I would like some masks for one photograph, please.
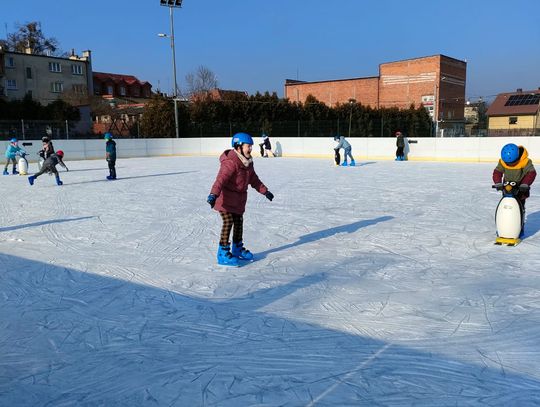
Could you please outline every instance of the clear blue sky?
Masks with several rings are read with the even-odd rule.
[[[282,97],[285,78],[313,81],[377,75],[379,63],[440,53],[468,61],[467,96],[473,98],[521,88],[534,89],[540,87],[540,0],[433,0],[429,1],[409,0],[184,0],[183,8],[175,10],[175,25],[178,78],[181,86],[185,84],[184,76],[202,64],[217,74],[220,88],[254,91],[275,91]],[[164,90],[172,89],[171,59],[168,39],[158,38],[157,33],[169,31],[169,9],[159,6],[159,0],[116,1],[112,0],[1,0],[1,37],[5,36],[5,23],[9,32],[14,31],[14,24],[35,20],[40,21],[45,35],[57,37],[63,50],[93,50],[93,70],[117,73],[133,74]]]

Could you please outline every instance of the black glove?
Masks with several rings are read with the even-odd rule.
[[[216,195],[212,194],[209,194],[208,198],[207,196],[207,203],[212,207],[210,208],[214,208],[215,203],[217,198]]]
[[[519,185],[519,191],[522,192],[528,192],[530,190],[530,186],[526,184],[523,184]]]
[[[499,191],[503,189],[503,183],[497,183],[493,185],[492,188],[494,188]]]
[[[274,195],[269,191],[268,191],[264,194],[266,198],[270,201],[272,201],[274,197]]]

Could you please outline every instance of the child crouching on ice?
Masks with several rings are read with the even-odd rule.
[[[220,169],[207,200],[211,207],[220,213],[223,223],[217,255],[218,264],[229,266],[239,266],[239,260],[253,260],[253,254],[243,246],[243,216],[247,199],[248,184],[271,201],[275,197],[260,180],[255,172],[251,154],[253,143],[252,137],[245,133],[237,133],[233,137],[231,142],[233,149],[226,150],[220,157]],[[233,230],[233,241],[231,249],[229,240],[231,230]]]
[[[351,153],[352,151],[352,147],[348,141],[346,140],[344,136],[335,135],[334,140],[338,144],[334,147],[335,155],[336,165],[339,165],[339,151],[342,147],[344,150],[344,160],[341,166],[347,166],[347,158],[350,157],[350,166],[355,166],[355,161]]]
[[[57,152],[52,154],[44,161],[40,171],[32,176],[28,176],[29,185],[33,185],[36,179],[41,175],[47,172],[54,174],[56,181],[57,185],[63,185],[63,183],[60,179],[56,166],[59,164],[68,171],[69,170],[63,161],[64,154],[62,150],[58,150]]]

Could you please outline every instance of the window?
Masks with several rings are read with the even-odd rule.
[[[16,90],[17,88],[17,81],[14,79],[7,79],[6,82],[6,89],[9,90]]]
[[[509,124],[517,124],[518,120],[518,117],[509,117]]]
[[[74,84],[76,85],[72,85],[72,89],[74,93],[79,94],[84,94],[86,89],[85,90],[85,86],[80,84]]]
[[[13,57],[8,57],[6,60],[6,67],[10,68],[14,68],[15,66],[15,62]]]
[[[121,86],[120,89],[120,94],[123,96],[127,95],[126,94],[126,88],[123,86]]]
[[[82,75],[83,73],[82,67],[83,66],[79,65],[72,64],[71,66],[71,70],[73,75]]]
[[[49,62],[49,70],[52,72],[62,72],[61,68],[61,64],[57,62]]]
[[[63,92],[63,83],[61,82],[52,82],[51,85],[51,92],[55,93],[59,93]]]
[[[26,78],[28,79],[32,79],[32,71],[30,67],[27,67],[26,70]]]
[[[113,87],[112,85],[108,85],[107,88],[107,94],[112,95],[113,93]]]

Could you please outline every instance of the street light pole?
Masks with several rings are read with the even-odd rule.
[[[349,122],[348,136],[350,139],[351,134],[352,120],[352,111],[353,105],[356,101],[356,100],[352,98],[350,99],[349,100],[350,109]]]
[[[175,125],[175,132],[176,138],[179,138],[179,131],[178,110],[177,106],[178,96],[177,77],[176,62],[175,52],[174,35],[174,26],[173,11],[173,7],[171,6],[169,7],[170,13],[171,35],[172,61],[173,61],[173,71],[174,91],[173,93]]]
[[[182,4],[182,0],[160,0],[160,5],[169,7],[170,13],[170,39],[172,54],[173,78],[173,100],[174,106],[175,128],[175,132],[176,138],[179,138],[179,129],[178,110],[177,106],[178,98],[177,73],[176,66],[175,47],[174,36],[174,26],[173,7],[180,8]],[[161,34],[159,35],[164,37],[167,35]]]

